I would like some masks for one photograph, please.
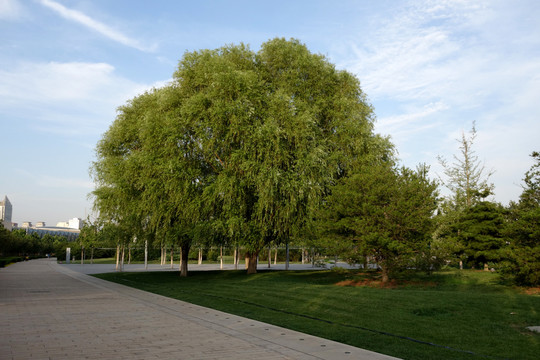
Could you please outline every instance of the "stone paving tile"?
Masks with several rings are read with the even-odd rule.
[[[392,359],[387,356],[357,348],[194,305],[94,278],[47,260],[35,260],[16,264],[0,270],[0,323],[5,325],[0,330],[0,359],[131,359],[261,359]]]

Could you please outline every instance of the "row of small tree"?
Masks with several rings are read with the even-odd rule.
[[[48,254],[52,254],[60,251],[64,251],[68,242],[66,238],[61,236],[47,234],[41,237],[36,233],[28,233],[23,229],[17,229],[13,231],[9,231],[0,224],[0,257],[16,256],[24,258],[39,257],[43,257]]]
[[[356,77],[345,71],[339,71],[321,55],[312,54],[304,45],[295,40],[276,39],[265,42],[257,53],[242,45],[185,53],[170,84],[136,97],[120,108],[116,119],[97,145],[97,159],[90,170],[97,187],[93,194],[101,225],[93,230],[115,238],[120,249],[135,238],[162,246],[174,243],[182,252],[181,275],[187,276],[187,258],[192,246],[223,246],[244,248],[248,273],[256,272],[256,260],[261,250],[273,245],[293,243],[310,248],[322,248],[358,263],[374,260],[382,270],[383,282],[400,269],[432,269],[459,257],[486,263],[490,261],[483,249],[474,254],[474,241],[484,237],[475,235],[470,224],[488,224],[480,213],[498,205],[483,202],[493,189],[485,183],[470,147],[475,134],[474,126],[471,140],[463,136],[462,159],[446,168],[453,197],[440,202],[437,181],[431,180],[425,165],[412,169],[399,166],[390,140],[373,132],[374,114]],[[525,242],[498,240],[494,247],[511,249]],[[510,222],[508,217],[492,219],[490,226],[497,228]],[[521,211],[515,221],[525,221]],[[514,214],[524,206],[516,204]]]

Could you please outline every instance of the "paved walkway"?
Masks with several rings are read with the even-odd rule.
[[[387,356],[278,327],[202,307],[101,280],[73,270],[74,266],[59,265],[55,261],[43,259],[14,264],[0,270],[0,359],[201,359],[393,359]]]
[[[87,261],[82,265],[79,260],[68,264],[63,263],[59,265],[71,270],[85,274],[94,274],[112,272],[116,272],[116,264],[91,264]],[[140,263],[136,264],[125,264],[123,271],[126,272],[153,271],[179,271],[179,263],[174,263],[172,269],[170,263],[164,265],[154,264],[148,264],[148,268],[145,270],[145,265]],[[220,270],[220,265],[217,263],[205,263],[201,264],[189,264],[188,269],[190,271],[199,271]],[[326,268],[320,267],[314,267],[310,264],[291,263],[288,270],[322,270],[329,269],[335,265],[329,263]],[[259,263],[257,267],[258,270],[285,270],[285,264],[281,263],[268,267],[267,263]],[[224,264],[222,270],[234,270],[235,268],[233,264]],[[337,266],[345,268],[353,268],[345,262],[338,262]],[[245,269],[244,264],[240,264],[237,269],[241,270]]]

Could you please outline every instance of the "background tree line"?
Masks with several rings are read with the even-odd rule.
[[[107,226],[118,228],[119,245],[123,246],[135,237],[157,243],[178,245],[186,260],[192,246],[224,246],[244,249],[248,273],[256,272],[256,257],[268,246],[292,243],[310,248],[320,248],[356,263],[375,262],[382,270],[383,281],[403,269],[420,269],[431,271],[453,262],[476,268],[495,267],[517,275],[519,283],[538,283],[538,219],[538,163],[526,175],[524,192],[519,202],[506,207],[487,200],[494,190],[487,173],[474,152],[475,127],[460,139],[460,152],[451,164],[442,159],[446,177],[443,183],[450,191],[450,197],[439,197],[438,182],[430,179],[428,166],[420,164],[415,170],[400,166],[390,140],[373,132],[375,117],[357,78],[348,72],[338,70],[321,55],[313,54],[297,40],[273,39],[263,44],[257,53],[242,45],[185,53],[170,84],[138,96],[120,108],[118,116],[97,146],[97,160],[91,168],[97,187],[94,193],[96,209]],[[187,261],[182,261],[182,275],[187,275]]]
[[[96,209],[108,225],[117,227],[125,238],[118,241],[122,249],[133,238],[149,238],[162,244],[173,243],[180,247],[184,261],[194,243],[244,248],[248,274],[256,271],[257,258],[262,250],[273,245],[296,243],[314,247],[333,247],[336,255],[352,247],[359,253],[373,258],[382,268],[385,282],[391,272],[411,265],[411,261],[425,252],[431,227],[430,217],[436,207],[436,184],[428,178],[426,166],[413,170],[398,166],[391,141],[373,132],[374,115],[357,78],[345,71],[339,71],[322,56],[314,54],[296,40],[274,39],[264,44],[256,54],[244,45],[185,53],[170,85],[138,96],[119,109],[119,116],[97,145],[97,159],[91,170],[98,188],[94,191]],[[349,204],[350,199],[338,198],[352,193],[365,195],[360,201],[366,206],[358,212],[341,212],[336,206]],[[331,227],[335,217],[350,217],[351,223],[338,228]],[[182,274],[187,275],[187,260],[182,262]],[[363,185],[374,176],[378,178],[370,183],[381,188]],[[367,220],[355,228],[352,223],[358,219]]]
[[[119,108],[117,118],[96,146],[96,159],[90,170],[97,187],[92,194],[99,219],[81,231],[81,244],[86,249],[96,248],[92,241],[114,240],[117,254],[125,254],[134,242],[165,250],[181,252],[181,275],[186,276],[188,260],[194,249],[215,247],[235,249],[235,262],[242,248],[249,273],[256,272],[257,259],[265,249],[288,244],[336,256],[358,264],[375,264],[381,269],[383,282],[405,270],[436,270],[445,265],[495,268],[521,284],[533,285],[539,282],[540,235],[539,154],[532,153],[536,163],[525,175],[523,192],[519,201],[506,207],[488,200],[494,191],[487,171],[474,153],[475,126],[459,140],[460,150],[451,163],[439,158],[445,170],[445,179],[433,180],[426,165],[420,164],[414,170],[401,166],[389,139],[374,132],[375,115],[356,77],[346,71],[338,70],[323,56],[312,53],[297,40],[273,39],[263,44],[257,53],[244,44],[185,53],[169,85],[138,95]],[[441,182],[451,194],[443,198],[438,191]]]
[[[40,237],[37,233],[27,234],[24,229],[18,229],[11,231],[9,231],[0,224],[0,258],[11,257],[19,257],[23,259],[39,257],[43,257],[48,254],[52,254],[58,251],[65,251],[65,246],[68,242],[66,238],[58,235],[54,236],[47,234],[42,237]]]
[[[540,284],[540,154],[535,151],[531,155],[534,162],[531,168],[525,173],[522,193],[518,202],[511,202],[507,207],[488,199],[494,192],[494,186],[488,180],[494,171],[487,171],[476,155],[473,146],[476,135],[474,122],[468,137],[464,132],[458,141],[460,145],[460,153],[454,156],[454,160],[451,165],[443,159],[439,159],[444,168],[446,177],[442,182],[450,191],[450,195],[441,200],[436,218],[437,225],[433,238],[446,255],[447,261],[473,268],[495,269],[502,272],[505,276],[519,284],[532,286]]]

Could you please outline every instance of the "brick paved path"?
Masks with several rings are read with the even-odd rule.
[[[0,270],[0,359],[216,359],[392,359],[387,356],[255,321],[108,282],[74,271],[51,260],[43,259],[14,264]]]

